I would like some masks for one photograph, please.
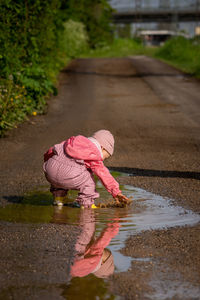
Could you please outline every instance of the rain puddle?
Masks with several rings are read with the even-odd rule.
[[[188,225],[192,225],[200,221],[200,216],[189,210],[184,209],[181,207],[172,205],[172,201],[168,198],[164,198],[160,196],[136,187],[125,185],[122,188],[123,193],[129,197],[133,197],[133,204],[125,208],[115,209],[108,209],[110,208],[95,211],[96,233],[100,232],[109,222],[119,222],[119,233],[114,237],[112,239],[108,247],[113,253],[115,264],[115,272],[127,271],[131,265],[131,261],[138,260],[147,261],[151,258],[146,258],[136,259],[122,255],[119,250],[123,248],[126,240],[128,236],[133,235],[145,230],[157,229]],[[99,188],[101,185],[99,182]],[[135,207],[137,204],[137,210]]]
[[[122,272],[126,271],[130,268],[133,261],[151,261],[151,257],[141,258],[134,258],[126,256],[120,253],[120,249],[122,249],[128,236],[137,234],[142,231],[188,225],[193,225],[200,221],[200,216],[190,211],[178,206],[174,206],[169,198],[165,198],[142,189],[127,185],[120,186],[123,193],[128,197],[133,198],[133,202],[130,206],[123,208],[103,208],[94,210],[86,209],[73,208],[65,206],[60,208],[52,206],[52,201],[51,196],[46,190],[34,192],[22,198],[20,203],[8,205],[4,208],[0,208],[0,220],[15,222],[42,223],[49,223],[70,224],[79,225],[82,229],[76,243],[76,254],[74,262],[71,268],[71,281],[62,288],[64,297],[68,299],[79,299],[81,294],[83,299],[120,299],[120,297],[110,294],[107,288],[106,278],[114,272]],[[108,199],[110,196],[102,187],[101,183],[97,181],[97,188],[101,195],[102,200]],[[69,196],[70,202],[76,196],[73,192]]]

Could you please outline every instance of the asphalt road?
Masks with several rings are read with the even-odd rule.
[[[60,75],[58,96],[49,99],[47,114],[33,118],[8,133],[6,137],[0,140],[0,200],[1,206],[18,202],[25,193],[46,184],[42,169],[42,155],[52,145],[74,135],[81,134],[88,136],[98,129],[108,129],[114,134],[116,143],[114,156],[107,162],[107,166],[132,175],[128,177],[120,178],[120,182],[136,186],[174,199],[174,203],[198,213],[200,212],[200,169],[199,165],[200,151],[200,82],[163,63],[150,58],[141,56],[115,59],[80,59],[73,61]],[[73,245],[79,229],[71,225],[47,224],[25,224],[0,221],[1,241],[0,254],[0,299],[69,299],[62,292],[62,287],[68,280],[69,268],[73,254]],[[194,294],[185,294],[187,299],[200,299],[196,294],[200,289],[200,259],[199,252],[200,246],[199,233],[200,225],[195,226],[149,231],[129,238],[122,252],[132,257],[145,257],[150,254],[154,262],[150,266],[147,262],[133,265],[129,272],[115,274],[108,282],[110,291],[122,299],[155,299],[153,288],[151,283],[153,275],[155,283],[161,278],[164,284],[163,291],[171,289],[169,282],[175,281],[178,276],[179,282],[185,282],[194,288]],[[183,290],[177,288],[174,299],[183,299]],[[159,299],[173,299],[166,296]]]

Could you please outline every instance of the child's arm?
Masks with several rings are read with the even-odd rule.
[[[50,158],[55,155],[54,150],[53,152],[53,147],[49,148],[44,154],[44,162],[45,162]]]
[[[127,197],[121,193],[120,193],[115,197],[113,198],[117,201],[116,202],[120,203],[119,202],[127,203],[125,204],[130,204],[131,202],[131,200]]]
[[[109,193],[112,194],[113,197],[116,201],[121,202],[123,198],[123,202],[128,202],[129,200],[127,197],[122,194],[120,188],[119,190],[119,185],[118,183],[113,177],[110,173],[109,171],[104,165],[102,161],[85,161],[87,167],[91,169],[99,178]]]

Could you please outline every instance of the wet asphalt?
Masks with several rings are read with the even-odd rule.
[[[199,166],[200,150],[200,82],[163,63],[147,57],[131,57],[115,59],[80,59],[73,61],[59,76],[58,96],[52,97],[48,102],[47,114],[32,118],[8,133],[6,137],[0,140],[0,200],[1,206],[20,202],[24,194],[41,186],[47,186],[42,170],[42,155],[50,146],[73,135],[82,134],[86,136],[101,128],[109,129],[115,136],[116,145],[114,155],[106,164],[114,170],[121,171],[130,175],[119,179],[120,183],[132,185],[173,199],[173,204],[200,213],[200,170]],[[70,299],[66,293],[66,286],[69,280],[69,269],[74,253],[73,247],[80,229],[76,226],[52,223],[46,224],[25,224],[0,221],[1,241],[0,254],[0,299]],[[198,225],[147,231],[129,237],[122,252],[133,257],[152,257],[150,262],[135,261],[128,272],[114,274],[108,281],[108,290],[119,299],[199,299],[200,289],[200,254],[199,224]]]

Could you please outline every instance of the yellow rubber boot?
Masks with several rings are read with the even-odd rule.
[[[64,204],[65,197],[55,197],[54,200],[53,204],[57,206],[63,206]]]
[[[94,209],[99,208],[94,204],[92,204],[90,208]],[[81,206],[82,209],[84,209],[84,206]]]
[[[91,208],[94,209],[99,208],[94,204],[92,204]]]

